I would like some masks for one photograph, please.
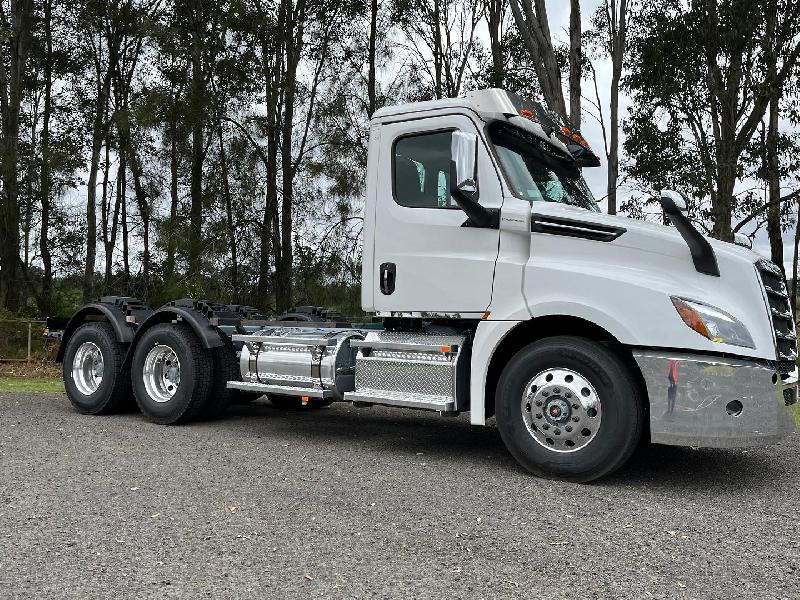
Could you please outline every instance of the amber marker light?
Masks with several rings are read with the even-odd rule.
[[[713,339],[707,327],[699,314],[686,303],[678,298],[673,297],[671,300],[677,311],[687,326],[708,339]]]

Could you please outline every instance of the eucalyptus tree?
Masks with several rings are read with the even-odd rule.
[[[797,64],[800,48],[797,24],[800,20],[800,4],[786,0],[697,0],[688,6],[673,0],[659,0],[645,5],[637,13],[635,27],[630,28],[632,68],[626,84],[632,99],[631,117],[627,123],[625,149],[632,156],[630,174],[653,188],[677,184],[688,188],[696,198],[710,198],[711,235],[720,239],[733,240],[733,215],[738,210],[735,188],[743,173],[742,156],[765,115],[776,87],[780,88]]]

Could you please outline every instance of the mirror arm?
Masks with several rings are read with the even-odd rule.
[[[499,229],[500,217],[500,213],[499,209],[482,207],[477,201],[479,194],[477,190],[473,192],[466,192],[455,185],[451,190],[451,194],[454,199],[463,212],[467,215],[468,219],[464,222],[463,227],[474,227],[495,229]],[[455,162],[451,161],[450,170],[450,181],[456,181],[457,178]]]
[[[714,250],[706,238],[695,228],[691,222],[668,196],[660,196],[660,203],[664,212],[681,235],[689,248],[695,268],[698,272],[713,276],[720,276],[719,268]]]

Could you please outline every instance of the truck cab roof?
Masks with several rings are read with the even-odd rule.
[[[526,99],[512,92],[497,88],[469,91],[462,97],[416,102],[384,107],[376,111],[373,116],[373,121],[387,121],[397,117],[456,109],[468,110],[486,122],[503,120],[528,131],[563,151],[569,152],[580,166],[589,167],[601,165],[599,159],[591,150],[585,139],[560,115],[544,107],[540,103]]]

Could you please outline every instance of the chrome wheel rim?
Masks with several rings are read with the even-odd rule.
[[[92,342],[84,342],[79,347],[73,359],[72,371],[73,379],[76,387],[81,394],[85,396],[90,396],[97,390],[102,381],[104,373],[104,362],[102,353],[97,345]]]
[[[602,420],[602,404],[593,385],[584,377],[577,372],[564,368],[553,368],[539,372],[527,385],[522,396],[521,409],[523,420],[530,434],[536,442],[549,451],[562,453],[573,452],[583,449],[594,440],[600,428]]]
[[[157,344],[150,350],[145,358],[143,372],[143,382],[148,396],[156,402],[161,403],[168,402],[175,394],[179,386],[181,373],[180,362],[174,350],[169,346]]]

